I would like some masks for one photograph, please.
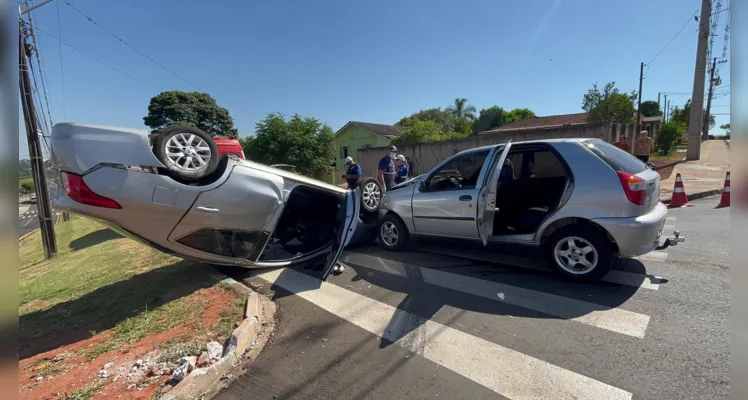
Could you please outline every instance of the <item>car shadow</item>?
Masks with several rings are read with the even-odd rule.
[[[122,236],[110,229],[105,228],[92,232],[71,241],[69,245],[70,249],[75,251],[80,250],[103,243],[107,241],[122,238]]]
[[[152,310],[173,301],[191,294],[198,290],[212,286],[222,279],[210,266],[183,260],[170,265],[148,271],[97,289],[78,298],[55,305],[45,310],[35,311],[19,316],[19,360],[90,338],[97,333],[116,327],[118,323],[148,310]]]

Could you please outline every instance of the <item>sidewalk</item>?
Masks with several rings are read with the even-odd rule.
[[[701,160],[685,162],[676,165],[671,175],[668,179],[661,182],[660,198],[663,202],[667,202],[671,199],[676,177],[678,173],[681,175],[686,193],[690,197],[701,193],[716,194],[723,188],[725,179],[726,172],[730,170],[730,161],[729,148],[725,141],[719,140],[710,140],[702,143],[701,154]]]

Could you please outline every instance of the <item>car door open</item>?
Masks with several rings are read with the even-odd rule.
[[[499,185],[499,177],[511,146],[511,139],[505,146],[497,158],[497,161],[492,170],[488,170],[488,175],[484,185],[481,189],[478,198],[477,221],[479,234],[484,246],[487,245],[489,237],[493,231],[494,218],[496,211],[496,197]]]
[[[321,280],[325,280],[329,276],[343,251],[350,241],[355,231],[358,224],[360,209],[360,190],[356,189],[347,193],[341,204],[338,216],[339,226],[338,231],[333,241],[331,249],[324,268],[320,277]]]

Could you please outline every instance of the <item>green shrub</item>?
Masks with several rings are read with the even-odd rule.
[[[655,138],[655,145],[658,152],[663,155],[670,154],[682,140],[685,129],[683,125],[675,122],[669,122],[662,125]]]

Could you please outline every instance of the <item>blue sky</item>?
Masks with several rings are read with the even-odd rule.
[[[657,100],[657,92],[668,92],[673,105],[685,103],[692,89],[698,24],[692,17],[700,5],[700,0],[618,1],[581,0],[471,1],[414,0],[406,1],[282,1],[66,0],[143,53],[218,99],[230,111],[241,136],[253,135],[255,124],[265,113],[273,111],[317,117],[337,130],[350,120],[391,124],[420,109],[448,106],[456,97],[465,97],[479,109],[497,104],[507,109],[527,106],[539,116],[580,112],[582,96],[594,82],[616,81],[616,86],[627,92],[637,88],[640,62],[648,63],[667,45],[690,17],[691,21],[675,39],[649,66],[643,88],[643,100]],[[198,90],[123,44],[73,10],[64,0],[55,0],[33,12],[47,83],[52,119],[139,128],[145,128],[143,121],[150,98],[163,90]],[[137,79],[132,79],[62,44],[61,53],[57,39],[60,35],[63,41]],[[722,82],[716,93],[729,93],[729,62],[720,66]],[[722,13],[715,43],[717,56],[722,54],[723,26],[729,12]],[[729,113],[729,95],[714,99],[714,113]],[[20,156],[28,154],[21,126]],[[729,115],[717,115],[717,126],[729,120]]]

